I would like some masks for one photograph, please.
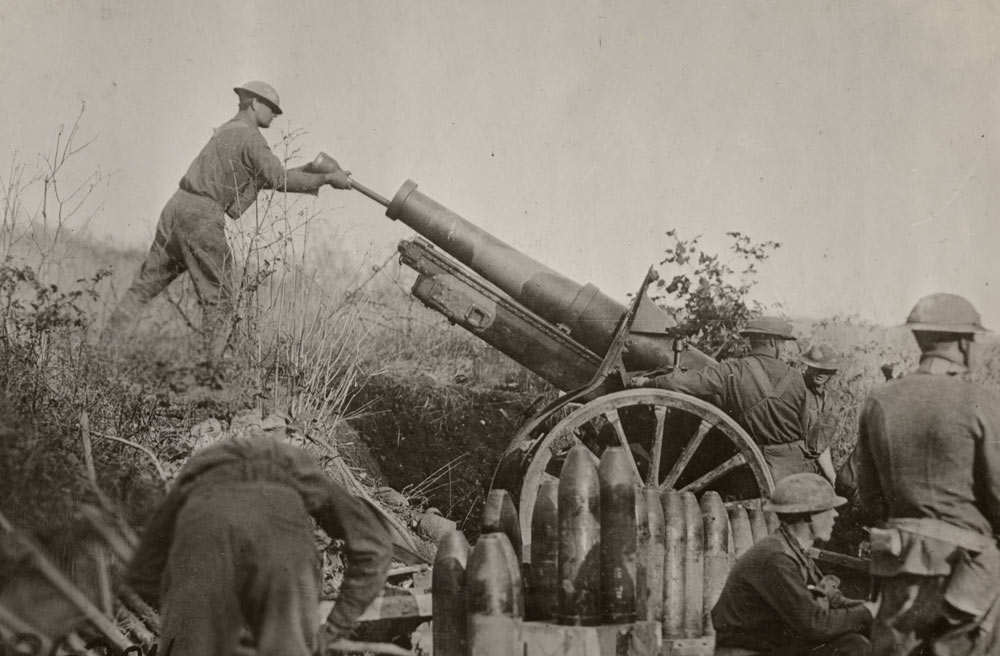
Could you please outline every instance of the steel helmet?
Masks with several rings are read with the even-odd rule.
[[[271,108],[275,115],[280,115],[283,113],[280,107],[280,103],[278,94],[274,87],[262,81],[251,81],[241,86],[233,88],[238,95],[242,92],[248,93],[261,100]]]
[[[966,299],[958,295],[946,293],[936,293],[921,298],[913,308],[908,317],[905,325],[915,332],[934,332],[967,334],[989,331],[982,326],[979,313],[975,309]]]
[[[791,324],[777,317],[766,316],[749,320],[747,324],[740,332],[741,335],[762,335],[774,337],[785,340],[793,340],[797,339],[792,335],[792,328]]]
[[[797,473],[785,477],[777,483],[770,498],[764,505],[763,510],[784,514],[817,513],[841,506],[846,503],[847,499],[836,495],[832,486],[825,478],[818,474],[812,473]]]
[[[800,357],[801,362],[815,369],[827,371],[837,371],[843,366],[843,360],[839,354],[831,347],[824,343],[814,345],[808,349]]]

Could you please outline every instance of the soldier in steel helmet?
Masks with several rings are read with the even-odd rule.
[[[796,656],[806,653],[821,656],[869,654],[870,645],[867,636],[878,608],[875,603],[845,597],[840,591],[837,579],[822,574],[808,553],[816,542],[830,539],[839,506],[847,501],[836,495],[830,483],[817,473],[801,473],[788,476],[777,483],[765,509],[776,512],[781,523],[778,531],[757,542],[734,564],[712,613],[712,620],[716,633],[716,655],[733,656],[769,655]]]
[[[186,271],[190,275],[203,312],[207,357],[210,362],[219,357],[229,337],[222,324],[228,310],[232,256],[224,231],[225,215],[236,220],[253,204],[259,190],[268,189],[299,193],[315,193],[327,183],[337,189],[351,189],[349,173],[334,165],[330,173],[312,173],[301,167],[286,170],[282,162],[270,149],[259,129],[269,127],[275,115],[282,114],[277,91],[268,83],[253,81],[234,89],[239,99],[237,115],[213,131],[212,137],[191,164],[160,216],[154,241],[137,275],[110,318],[106,334],[113,337],[132,326],[143,306],[160,293],[176,278]]]
[[[1000,587],[1000,554],[995,541],[1000,532],[1000,395],[964,379],[972,366],[975,335],[985,331],[975,308],[959,295],[938,293],[920,299],[906,320],[921,352],[917,370],[873,389],[861,411],[856,455],[858,493],[862,511],[882,525],[871,529],[872,572],[880,581],[882,606],[873,630],[873,654],[996,654],[1000,648],[996,634]]]
[[[808,452],[805,441],[807,414],[807,393],[802,374],[781,360],[784,344],[795,339],[790,324],[776,317],[762,317],[750,321],[741,332],[750,341],[750,351],[747,357],[720,362],[701,371],[676,371],[650,379],[637,376],[630,384],[637,387],[654,387],[686,393],[713,403],[729,413],[759,446],[775,481],[793,473],[808,472],[819,473],[819,466],[815,457]]]
[[[824,343],[816,343],[809,348],[800,356],[800,360],[805,366],[803,376],[807,392],[807,426],[805,440],[808,453],[815,458],[822,474],[832,483],[836,480],[836,473],[833,465],[830,447],[836,427],[836,419],[827,407],[826,386],[842,366],[843,359],[832,347]]]

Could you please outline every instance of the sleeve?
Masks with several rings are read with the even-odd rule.
[[[155,607],[159,607],[161,583],[161,579],[168,557],[178,513],[187,498],[180,485],[176,485],[156,508],[152,517],[144,529],[141,540],[128,565],[124,577],[125,583],[145,601]]]
[[[302,193],[308,193],[316,191],[325,184],[325,176],[321,174],[307,173],[298,169],[290,169],[286,170],[282,162],[271,150],[262,135],[255,133],[250,137],[245,148],[246,165],[253,174],[257,187],[261,189],[272,189],[285,192]]]
[[[356,621],[383,589],[392,557],[392,549],[390,537],[381,519],[360,500],[353,496],[342,486],[329,478],[312,458],[297,449],[293,461],[300,493],[308,510],[323,530],[331,537],[343,540],[348,562],[337,601],[328,619],[340,633],[347,634]]]
[[[980,422],[981,438],[978,445],[977,464],[974,476],[979,487],[977,494],[982,496],[982,511],[990,523],[995,537],[1000,538],[1000,397],[990,395],[979,408],[982,415]]]
[[[849,499],[853,500],[857,491],[858,448],[856,444],[855,447],[847,458],[837,472],[835,486],[837,493]]]
[[[859,504],[863,517],[874,522],[883,520],[885,516],[885,505],[877,468],[872,451],[872,434],[880,429],[882,422],[882,412],[877,402],[870,398],[865,403],[859,418],[858,438],[853,457],[856,474],[856,482]]]
[[[767,563],[769,575],[755,582],[755,589],[785,623],[811,642],[824,642],[848,633],[855,632],[867,634],[872,624],[872,615],[864,605],[839,608],[831,608],[825,597],[818,599],[807,588],[798,566],[790,555],[783,553],[774,555]]]
[[[702,371],[677,371],[653,378],[649,385],[657,388],[685,393],[718,405],[725,397],[726,379],[729,371],[728,367],[719,365],[708,367]]]

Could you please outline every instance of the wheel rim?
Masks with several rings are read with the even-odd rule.
[[[561,459],[572,446],[583,444],[590,450],[596,463],[606,446],[623,446],[630,457],[633,474],[638,485],[655,486],[660,493],[669,489],[699,493],[712,489],[720,491],[729,504],[753,504],[768,496],[773,488],[773,479],[759,448],[739,425],[718,407],[685,394],[660,389],[634,389],[602,396],[570,412],[530,446],[530,460],[523,477],[519,497],[519,514],[522,536],[529,541],[532,514],[539,487],[546,478],[556,477]]]

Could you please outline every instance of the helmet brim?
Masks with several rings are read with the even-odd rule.
[[[740,335],[746,336],[753,335],[772,337],[787,341],[795,341],[798,339],[794,336],[767,331],[755,330],[747,330],[745,329],[740,331]]]
[[[262,102],[270,108],[275,115],[281,115],[284,113],[279,106],[267,98],[251,90],[241,87],[234,87],[233,91],[239,94],[244,93]]]
[[[992,333],[993,331],[982,326],[971,324],[942,324],[920,323],[905,323],[901,326],[915,332],[932,332],[943,333],[966,334],[973,334]]]
[[[811,368],[827,372],[838,372],[842,367],[841,363],[834,364],[826,363],[822,363],[804,358],[800,358],[800,362]]]
[[[763,506],[763,511],[771,511],[781,514],[799,514],[808,513],[813,514],[822,512],[842,506],[847,503],[848,499],[836,495],[825,503],[817,505],[804,503],[794,504],[775,504],[770,501],[766,502]]]

